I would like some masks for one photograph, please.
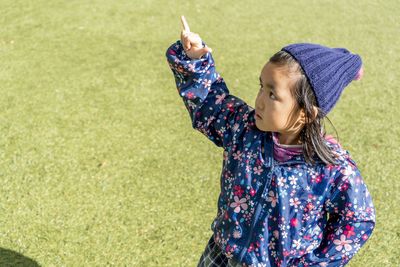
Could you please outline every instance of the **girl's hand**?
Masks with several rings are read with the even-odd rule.
[[[188,57],[192,59],[199,59],[205,54],[209,52],[212,52],[212,49],[208,47],[207,46],[203,47],[202,41],[199,35],[195,33],[190,32],[190,29],[188,24],[184,16],[182,14],[181,19],[181,21],[183,25],[183,29],[181,32],[181,41],[183,45],[185,51]]]

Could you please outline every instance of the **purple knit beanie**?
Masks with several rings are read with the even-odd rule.
[[[331,48],[317,44],[307,43],[296,43],[284,47],[280,50],[287,52],[295,58],[302,68],[315,94],[319,108],[324,112],[324,115],[328,114],[335,105],[339,98],[344,88],[353,80],[360,80],[363,75],[362,61],[360,55],[350,53],[346,48]]]

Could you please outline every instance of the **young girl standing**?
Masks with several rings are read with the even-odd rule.
[[[325,134],[323,119],[338,101],[343,90],[351,81],[360,79],[364,75],[360,55],[350,53],[346,48],[333,48],[311,43],[299,43],[287,45],[271,57],[262,69],[259,77],[260,88],[253,108],[240,99],[230,94],[226,84],[216,69],[211,51],[197,34],[191,32],[185,19],[182,15],[183,28],[180,39],[165,51],[168,63],[174,75],[177,88],[189,113],[193,127],[203,133],[216,145],[224,149],[221,179],[221,192],[219,196],[217,214],[211,225],[213,233],[197,266],[344,266],[360,249],[371,235],[375,225],[375,212],[371,197],[355,162],[347,151],[333,138]]]

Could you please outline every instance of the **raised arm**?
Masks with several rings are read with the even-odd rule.
[[[224,148],[232,144],[238,134],[246,127],[249,113],[252,109],[243,100],[231,95],[223,79],[217,71],[216,73],[214,60],[210,52],[211,51],[196,33],[187,33],[189,27],[183,16],[182,22],[185,27],[181,34],[181,40],[178,40],[167,49],[166,55],[169,66],[173,73],[179,95],[181,96],[192,120],[192,127],[198,130],[206,136],[217,145]]]

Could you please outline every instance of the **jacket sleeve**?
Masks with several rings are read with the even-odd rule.
[[[225,148],[233,143],[235,138],[246,126],[249,113],[252,109],[243,100],[231,95],[223,79],[215,69],[215,62],[210,52],[202,56],[202,58],[192,60],[186,54],[180,40],[179,40],[167,49],[166,54],[168,64],[174,75],[177,90],[183,101],[189,113],[193,128],[198,130],[213,142],[217,146]]]
[[[338,176],[334,180],[330,195],[325,203],[328,219],[322,241],[318,247],[298,260],[295,266],[320,266],[331,267],[344,266],[360,249],[364,245],[371,235],[375,226],[375,211],[371,197],[358,169],[353,161],[354,164],[350,163],[346,168],[342,168]]]

